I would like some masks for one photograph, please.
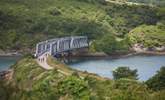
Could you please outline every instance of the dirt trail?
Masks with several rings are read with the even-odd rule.
[[[43,68],[47,70],[50,70],[54,68],[52,67],[47,64],[47,60],[48,54],[46,53],[40,56],[36,59],[39,65]]]

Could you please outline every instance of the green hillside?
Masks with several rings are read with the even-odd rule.
[[[141,6],[137,5],[121,5],[113,3],[108,3],[103,0],[45,0],[5,0],[1,0],[0,3],[0,50],[12,50],[31,51],[28,49],[32,49],[38,41],[44,40],[48,38],[52,38],[65,36],[72,35],[87,35],[91,39],[96,39],[101,37],[107,34],[111,34],[115,36],[120,36],[128,33],[132,29],[142,24],[155,24],[163,19],[163,15],[158,13],[160,8],[151,7],[142,5]]]
[[[22,53],[28,53],[34,50],[34,48],[37,42],[47,39],[75,35],[84,35],[88,36],[91,42],[89,49],[94,52],[98,51],[107,53],[108,54],[123,53],[121,54],[128,53],[131,47],[136,43],[142,44],[146,47],[161,47],[165,46],[165,10],[164,6],[152,3],[157,6],[148,5],[150,0],[146,0],[145,4],[132,4],[116,2],[117,1],[127,2],[126,1],[142,3],[142,0],[111,0],[115,2],[107,2],[104,0],[0,0],[0,51],[11,51],[15,50]],[[137,78],[128,79],[129,73],[124,73],[127,78],[117,78],[113,80],[101,77],[95,74],[89,73],[85,71],[83,72],[72,69],[66,65],[59,62],[49,57],[47,63],[55,69],[51,70],[45,70],[41,68],[33,57],[29,56],[24,57],[11,67],[13,71],[12,80],[0,80],[0,100],[165,100],[165,86],[164,82],[165,78],[165,67],[162,67],[155,76],[151,77],[148,81],[144,82],[137,81]],[[135,70],[135,76],[137,77],[137,75]],[[123,73],[119,73],[119,75],[123,75]]]
[[[159,24],[154,26],[152,25],[149,26],[145,25],[140,26],[132,30],[128,35],[128,36],[130,39],[132,44],[138,43],[142,44],[146,47],[160,47],[165,45],[165,25],[164,25],[160,23]]]
[[[125,79],[112,80],[104,79],[104,80],[94,77],[93,78],[90,74],[86,73],[86,76],[82,76],[75,73],[71,75],[65,75],[59,72],[55,69],[50,71],[46,71],[41,68],[32,57],[25,57],[19,61],[13,66],[12,67],[14,71],[13,78],[8,82],[4,82],[0,81],[0,96],[1,100],[122,100],[156,100],[163,100],[164,96],[164,91],[151,91],[151,89],[147,88],[147,85],[141,82],[135,81],[137,80]],[[56,66],[57,66],[61,63],[59,63],[55,62]],[[67,69],[67,65],[62,65],[65,66]],[[152,84],[151,80],[149,84]],[[162,88],[165,85],[161,85]]]

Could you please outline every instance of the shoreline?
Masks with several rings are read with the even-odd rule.
[[[100,58],[116,58],[114,59],[119,58],[129,57],[137,55],[146,55],[150,56],[155,55],[162,56],[160,55],[164,56],[165,55],[165,51],[163,52],[151,51],[137,52],[133,51],[135,52],[130,51],[129,53],[121,53],[107,54],[103,52],[98,52],[92,53],[90,52],[80,53],[70,56],[73,57],[89,57],[93,58],[91,57]],[[2,53],[1,52],[0,57],[19,57],[23,56],[23,54],[15,52],[10,52],[12,53]]]
[[[165,52],[132,52],[125,54],[127,53],[123,54],[119,54],[119,53],[109,55],[104,53],[99,52],[95,53],[91,53],[87,52],[87,53],[80,54],[78,55],[74,55],[70,57],[73,58],[71,57],[75,58],[79,57],[77,58],[89,57],[99,59],[105,58],[110,59],[108,58],[113,59],[125,58],[134,56],[138,55],[142,55],[153,56],[151,55],[165,56]],[[0,54],[0,57],[19,57],[23,55],[19,54],[14,54],[14,55],[10,53],[11,54]],[[11,68],[6,69],[8,70],[1,70],[0,73],[5,73],[11,70]],[[7,74],[3,74],[4,77],[8,77],[8,75]],[[0,77],[1,79],[3,78],[1,77]],[[106,78],[108,77],[103,77]],[[100,77],[102,77],[101,75]]]
[[[0,57],[19,57],[23,55],[19,53],[18,53],[2,53],[1,52]]]
[[[121,58],[129,57],[133,56],[140,55],[153,56],[151,55],[155,56],[153,55],[157,56],[155,55],[160,56],[165,56],[165,52],[159,52],[147,51],[145,52],[134,52],[122,54],[117,53],[119,54],[115,53],[117,54],[111,54],[109,55],[104,53],[98,52],[100,53],[96,52],[98,53],[88,53],[90,52],[87,53],[70,56],[72,57],[76,57],[74,58],[79,57],[83,57],[81,58],[85,57],[83,58],[88,57],[94,58],[92,57],[97,58],[110,58],[114,59]]]

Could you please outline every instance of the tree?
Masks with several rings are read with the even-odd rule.
[[[150,88],[156,91],[159,90],[164,90],[165,88],[165,66],[164,66],[159,69],[161,70],[157,72],[157,74],[152,77],[148,80],[147,79],[146,83],[148,86]]]
[[[113,71],[113,75],[114,79],[127,78],[132,79],[136,79],[134,80],[138,79],[137,76],[138,78],[137,69],[133,70],[132,70],[128,67],[119,67]]]
[[[83,100],[88,100],[90,96],[90,92],[89,90],[88,83],[85,81],[79,78],[76,77],[78,76],[72,76],[68,77],[59,83],[58,87],[59,93],[65,96],[65,95],[74,96],[72,97],[77,99],[79,98],[83,98]]]
[[[99,40],[97,40],[95,45],[96,49],[96,50],[105,52],[105,53],[109,54],[115,52],[116,48],[116,43],[117,43],[114,36],[112,34],[108,34],[104,36]]]
[[[122,40],[117,40],[115,36],[112,34],[106,34],[102,37],[101,37],[95,41],[94,42],[93,44],[95,48],[95,50],[107,53],[108,54],[120,53],[124,53],[128,52],[129,48],[129,44],[128,44],[129,42],[127,38],[126,38]]]

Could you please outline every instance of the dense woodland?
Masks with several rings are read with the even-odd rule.
[[[99,40],[98,43],[97,40],[103,39],[103,41],[107,34],[112,36],[112,38],[108,37],[109,41],[114,40],[115,44],[120,44],[115,47],[111,47],[114,48],[119,49],[118,51],[127,51],[131,47],[129,40],[126,36],[131,30],[141,25],[151,25],[155,26],[159,23],[163,24],[162,27],[164,28],[164,15],[165,9],[162,7],[152,7],[145,5],[131,5],[111,3],[106,2],[103,0],[46,0],[48,1],[42,0],[1,0],[0,3],[0,49],[4,51],[9,50],[7,51],[16,50],[22,52],[22,53],[29,52],[34,48],[36,43],[42,40],[48,39],[49,38],[53,38],[74,35],[87,35],[91,41],[96,41],[94,44],[101,44]],[[121,46],[121,44],[119,40],[127,41],[128,43],[125,42],[123,43],[125,46],[121,48],[116,48]],[[91,49],[96,49],[93,51],[100,51],[97,45]],[[156,33],[158,37],[159,37],[159,33]],[[115,50],[107,52],[110,53]],[[110,49],[105,47],[104,47],[106,49]],[[125,50],[120,50],[120,49],[124,49]],[[100,50],[105,51],[107,50]],[[143,29],[140,30],[143,31]]]

